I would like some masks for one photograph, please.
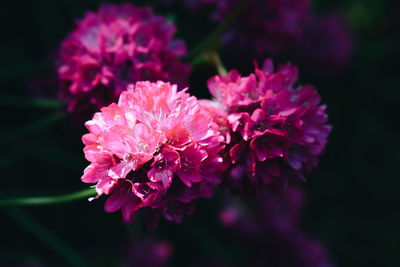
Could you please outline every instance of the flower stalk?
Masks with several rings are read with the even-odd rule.
[[[221,35],[230,25],[241,11],[246,4],[247,0],[241,0],[233,10],[227,15],[225,19],[222,20],[213,32],[196,47],[191,51],[188,53],[187,57],[192,63],[197,61],[197,57],[201,55],[204,51],[215,49],[218,45],[219,39]]]
[[[218,74],[221,75],[227,75],[228,73],[227,69],[225,68],[219,55],[215,52],[216,51],[212,52],[204,54],[203,59],[204,57],[204,61],[208,62],[215,66],[216,69]]]
[[[11,199],[6,199],[0,200],[0,207],[21,206],[47,205],[66,203],[78,200],[95,196],[96,192],[94,188],[89,188],[80,191],[63,195],[55,196],[30,197],[17,198]]]

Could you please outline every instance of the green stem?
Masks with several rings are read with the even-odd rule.
[[[213,52],[207,53],[206,53],[203,55],[204,61],[208,62],[214,65],[216,68],[219,75],[227,75],[228,73],[219,56],[214,50]]]
[[[6,107],[25,108],[33,108],[54,109],[63,107],[63,103],[61,101],[54,99],[27,99],[22,97],[9,95],[1,95],[0,98],[0,106]]]
[[[234,9],[223,19],[212,33],[196,47],[191,51],[188,53],[187,58],[189,58],[192,62],[196,62],[196,57],[200,55],[204,51],[213,49],[216,47],[219,40],[220,36],[233,21],[235,18],[240,12],[245,5],[248,0],[240,0],[240,1]]]
[[[6,199],[0,200],[0,207],[17,206],[21,206],[44,205],[48,205],[64,203],[79,200],[85,198],[96,196],[96,192],[94,188],[89,188],[80,191],[68,194],[57,196],[34,197],[30,197],[10,199]]]
[[[12,209],[7,209],[6,212],[11,218],[15,221],[26,231],[30,233],[49,247],[62,257],[67,261],[70,266],[85,266],[85,260],[75,251],[66,244],[64,242],[41,225],[30,216],[26,213],[19,209],[16,208]]]

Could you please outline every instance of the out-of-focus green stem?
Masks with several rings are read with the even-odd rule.
[[[85,261],[79,254],[66,244],[64,242],[41,225],[29,215],[22,210],[17,208],[7,209],[5,211],[9,217],[19,224],[24,230],[30,233],[62,257],[64,258],[68,265],[73,266],[85,266]]]
[[[60,101],[56,99],[34,99],[21,97],[17,96],[7,95],[0,95],[0,106],[5,107],[26,108],[34,108],[51,109],[55,109],[63,107],[64,104]]]
[[[198,56],[205,51],[215,49],[218,43],[219,39],[221,35],[232,22],[235,18],[240,12],[243,8],[248,0],[240,0],[236,7],[223,19],[212,33],[196,47],[191,51],[188,53],[187,57],[192,63],[197,61],[196,57]]]
[[[70,202],[86,198],[95,196],[96,192],[94,188],[89,188],[80,191],[68,194],[56,196],[33,197],[27,197],[10,199],[6,199],[0,200],[0,207],[19,206],[45,205],[49,205]]]
[[[228,73],[219,56],[216,52],[209,52],[211,53],[206,53],[203,55],[204,61],[209,62],[215,66],[219,75],[227,75]]]

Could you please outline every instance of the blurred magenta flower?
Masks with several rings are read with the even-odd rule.
[[[298,68],[289,64],[279,66],[275,73],[272,61],[267,58],[261,70],[256,65],[255,72],[246,77],[242,77],[236,70],[231,70],[227,76],[216,76],[208,80],[208,87],[215,100],[202,104],[210,107],[206,110],[215,117],[215,122],[219,123],[222,135],[224,135],[228,144],[225,156],[231,163],[226,180],[231,188],[240,190],[244,188],[257,191],[264,189],[264,185],[276,183],[286,186],[288,182],[304,180],[303,175],[317,165],[318,157],[324,150],[331,127],[327,124],[326,105],[320,105],[320,97],[313,86],[303,86],[296,88],[294,86],[298,78]],[[228,121],[220,120],[224,111]]]
[[[88,12],[82,20],[78,21],[77,28],[62,42],[57,68],[61,83],[60,97],[67,102],[69,111],[91,110],[105,106],[116,100],[119,95],[126,87],[130,83],[142,80],[158,81],[157,80],[169,81],[185,86],[191,67],[179,61],[179,57],[186,53],[186,48],[183,41],[173,39],[176,29],[174,25],[161,16],[154,15],[150,8],[137,7],[127,3],[119,5],[103,4],[97,12]]]
[[[139,266],[162,267],[170,266],[169,262],[171,258],[173,250],[173,246],[170,241],[164,240],[159,240],[155,238],[151,237],[142,237],[140,238],[136,238],[130,241],[127,247],[127,252],[126,250],[127,258],[126,266],[130,266],[134,267]]]
[[[252,196],[241,201],[233,202],[231,198],[227,200],[226,206],[222,211],[220,215],[220,222],[226,229],[232,238],[236,238],[235,241],[241,244],[245,244],[249,249],[250,256],[246,266],[288,267],[286,266],[317,267],[332,267],[334,266],[323,244],[304,233],[299,228],[299,219],[303,202],[303,192],[297,187],[290,187],[284,190],[276,188],[262,197],[256,197]]]
[[[232,52],[241,51],[241,58],[250,59],[260,59],[269,56],[275,56],[293,46],[302,35],[305,23],[308,21],[310,9],[310,0],[249,0],[241,11],[239,15],[223,37],[223,42],[227,44],[226,48]],[[238,5],[239,0],[191,0],[184,2],[190,7],[188,8],[195,11],[202,10],[212,10],[212,20],[217,21],[221,20]]]
[[[131,222],[138,210],[148,207],[151,224],[157,223],[157,217],[161,214],[168,220],[178,222],[182,221],[183,214],[190,214],[193,209],[194,201],[198,198],[207,198],[212,196],[214,186],[220,183],[219,169],[223,159],[219,155],[223,147],[217,126],[207,112],[202,109],[195,97],[191,97],[184,90],[177,92],[177,86],[159,81],[155,83],[145,81],[130,85],[128,90],[122,93],[117,104],[113,103],[94,115],[92,119],[85,124],[90,133],[83,135],[85,158],[92,163],[85,169],[82,180],[87,183],[96,183],[97,196],[110,195],[105,204],[105,210],[110,213],[121,209],[123,217],[125,222]]]
[[[261,197],[252,195],[252,194],[241,196],[240,200],[230,196],[225,198],[225,204],[219,215],[219,219],[222,226],[227,227],[235,227],[240,235],[251,236],[255,237],[262,233],[268,229],[273,229],[274,232],[284,232],[293,230],[299,226],[299,221],[304,200],[304,195],[301,189],[297,186],[293,186],[283,189],[276,186],[266,194]]]
[[[254,248],[254,263],[248,266],[281,267],[295,266],[302,267],[333,267],[335,266],[330,257],[324,245],[320,242],[298,230],[294,230],[286,233],[275,233],[272,231],[268,234],[264,236],[264,241],[260,240],[257,247]]]
[[[354,39],[347,24],[344,19],[340,14],[333,13],[328,15],[317,18],[313,18],[306,26],[304,35],[299,43],[297,50],[297,54],[302,63],[306,66],[315,74],[326,76],[332,76],[341,72],[343,72],[350,63],[354,44]]]

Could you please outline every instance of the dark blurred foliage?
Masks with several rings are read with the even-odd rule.
[[[326,153],[322,156],[320,166],[308,177],[309,182],[304,185],[306,201],[301,218],[303,232],[324,243],[336,266],[399,266],[400,236],[400,215],[396,199],[399,186],[400,161],[400,128],[397,117],[400,113],[400,80],[398,76],[400,55],[400,4],[393,0],[312,0],[313,14],[318,15],[339,12],[348,23],[353,36],[354,44],[352,60],[346,69],[335,75],[320,76],[290,52],[273,59],[277,62],[291,61],[300,66],[300,79],[302,84],[308,83],[316,85],[328,107],[330,122],[334,127]],[[30,216],[24,217],[17,212],[1,210],[0,266],[61,266],[68,265],[55,249],[41,241],[19,222],[26,222],[31,217],[79,253],[89,266],[115,266],[126,264],[127,250],[133,237],[147,234],[140,217],[131,225],[125,227],[119,214],[106,214],[102,207],[104,199],[89,203],[84,201],[56,206],[22,208]],[[79,179],[86,164],[82,154],[81,134],[86,131],[72,117],[22,138],[16,136],[23,125],[63,110],[6,107],[2,100],[0,140],[0,172],[1,182],[0,197],[59,194],[82,189],[86,186]],[[27,99],[38,96],[53,97],[58,87],[53,64],[60,42],[74,27],[74,20],[82,17],[86,11],[96,9],[103,1],[90,0],[74,1],[3,1],[0,10],[0,98],[11,95]],[[186,217],[183,224],[177,225],[163,222],[153,236],[172,243],[172,266],[247,266],[249,248],[222,229],[218,221],[218,214],[221,208],[221,192],[214,199],[200,201],[194,216]],[[139,5],[149,4],[177,24],[179,37],[186,41],[190,50],[214,29],[201,14],[194,16],[177,5],[163,6],[160,1],[138,1],[133,2]],[[206,79],[215,74],[214,68],[199,64],[192,75],[191,92],[200,97],[207,97]],[[252,61],[245,65],[235,65],[234,60],[224,59],[228,69],[237,68],[244,72],[252,70]],[[16,100],[15,106],[23,104]]]

